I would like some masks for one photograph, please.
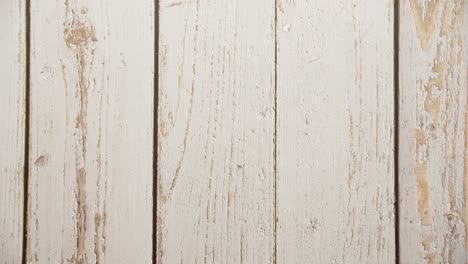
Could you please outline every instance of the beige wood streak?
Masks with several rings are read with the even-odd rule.
[[[20,263],[22,254],[23,228],[24,167],[25,131],[25,60],[26,56],[25,41],[26,24],[25,15],[25,2],[21,0],[1,0],[0,5],[0,15],[1,19],[0,28],[0,122],[1,126],[0,133],[0,256],[0,263]]]
[[[468,210],[466,204],[468,196],[468,169],[467,146],[468,138],[466,102],[467,102],[467,61],[468,9],[466,0],[427,1],[408,0],[401,1],[400,26],[400,148],[399,154],[400,166],[400,239],[401,263],[467,263],[468,242],[467,237]]]
[[[152,171],[154,40],[154,0],[125,1],[121,0],[60,0],[31,1],[31,134],[27,261],[33,263],[150,263],[152,252]]]
[[[159,114],[157,244],[157,263],[273,263],[274,233],[274,7],[274,1],[220,0],[216,1],[162,1],[160,5]]]
[[[324,0],[312,1],[300,0],[292,1],[280,0],[278,4],[278,43],[277,144],[278,180],[277,184],[278,206],[277,263],[394,263],[395,254],[394,225],[394,172],[393,29],[393,1],[334,1]]]

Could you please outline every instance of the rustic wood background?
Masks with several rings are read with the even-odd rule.
[[[234,0],[0,0],[0,8],[0,242],[0,263],[378,263],[468,263],[468,0]]]

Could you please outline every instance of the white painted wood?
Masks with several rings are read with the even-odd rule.
[[[26,55],[25,42],[25,2],[21,0],[1,0],[0,5],[0,15],[1,19],[0,28],[0,122],[1,126],[0,133],[0,263],[21,263],[23,234],[24,161],[25,137],[25,62]]]
[[[28,263],[150,263],[152,254],[152,172],[154,69],[154,0],[125,1],[121,0],[66,0],[62,1],[42,0],[31,2],[31,120],[29,208],[27,258]]]
[[[292,1],[280,0],[278,6],[278,18],[277,33],[278,40],[277,145],[278,178],[277,187],[278,208],[277,263],[394,263],[395,253],[394,228],[394,154],[393,29],[393,3],[389,1],[336,1],[324,0],[312,1],[300,0]]]
[[[158,119],[159,125],[158,168],[157,255],[158,263],[273,263],[274,253],[274,38],[274,1],[221,0],[217,1],[162,1],[160,5],[160,21],[159,100]]]
[[[468,197],[468,136],[466,103],[467,99],[467,70],[468,2],[464,0],[430,1],[409,0],[401,2],[400,27],[400,148],[399,152],[400,168],[400,241],[401,263],[468,263],[468,242],[467,238],[468,210],[466,204]]]

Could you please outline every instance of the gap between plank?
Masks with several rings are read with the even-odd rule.
[[[23,182],[23,230],[22,253],[22,263],[26,264],[27,252],[28,234],[27,236],[28,216],[28,204],[29,174],[29,151],[30,117],[30,30],[31,26],[30,19],[30,0],[25,0],[25,69],[25,117],[24,150],[24,164],[23,173],[24,177]]]
[[[278,38],[277,37],[278,11],[278,1],[280,0],[275,0],[274,11],[274,42],[275,40],[274,47],[274,107],[274,136],[273,134],[274,140],[273,154],[274,156],[274,224],[273,228],[274,234],[274,264],[278,263],[277,262],[277,224],[278,220],[277,209],[278,204],[277,195],[277,190],[278,172],[277,165],[278,167],[277,156],[277,127],[278,123],[277,122],[278,117],[277,100],[277,96],[278,86],[277,79],[278,47],[277,42]]]
[[[399,8],[399,0],[395,0],[394,3],[394,74],[394,132],[394,191],[395,203],[394,207],[395,213],[394,217],[395,225],[395,263],[397,264],[400,262],[399,241],[400,238],[399,233],[399,97],[400,99],[399,90],[399,23],[400,17]]]
[[[273,260],[274,264],[278,263],[277,262],[277,220],[278,222],[277,209],[278,204],[277,197],[277,189],[278,173],[277,164],[278,166],[277,157],[277,121],[278,117],[277,100],[277,92],[278,88],[277,79],[277,64],[278,60],[277,51],[278,53],[277,37],[278,11],[277,13],[278,7],[278,1],[280,0],[275,0],[274,9],[275,7],[274,14],[274,42],[275,40],[274,47],[274,107],[274,131],[273,138],[274,144],[273,148],[274,162],[274,187],[273,185],[274,191],[274,220],[273,225],[274,239],[274,243],[273,254],[274,252]]]
[[[153,174],[153,181],[152,192],[153,198],[152,241],[152,263],[155,264],[157,263],[157,214],[158,205],[157,201],[158,169],[158,130],[159,126],[158,125],[159,89],[159,6],[160,2],[159,0],[155,0],[154,5],[154,72],[153,83],[154,87],[153,110]]]

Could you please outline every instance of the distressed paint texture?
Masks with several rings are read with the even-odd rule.
[[[334,1],[324,0],[312,1],[300,0],[292,1],[280,0],[277,9],[278,80],[277,103],[277,155],[278,171],[277,194],[277,263],[394,263],[395,253],[394,226],[394,146],[393,53],[393,3],[384,1]]]
[[[400,172],[400,241],[401,263],[467,263],[468,243],[467,237],[468,211],[466,204],[468,193],[468,178],[467,145],[468,132],[466,119],[467,115],[467,56],[468,12],[466,0],[428,1],[407,0],[401,2],[400,25],[400,148],[399,154]]]
[[[26,5],[24,1],[1,0],[0,7],[0,84],[0,264],[22,262],[25,137],[30,137],[26,263],[152,263],[153,253],[159,263],[394,263],[398,244],[401,264],[468,263],[468,44],[468,0],[399,0],[399,36],[394,35],[394,1],[338,0],[218,0],[214,1],[144,0],[46,0],[30,1],[30,135],[25,135],[26,83]],[[399,37],[399,180],[399,218],[394,217],[394,38]],[[154,45],[159,45],[158,69],[154,69]],[[155,27],[155,4],[159,4],[159,33]],[[399,221],[400,241],[395,241],[395,220]],[[153,186],[157,190],[157,207],[153,208]],[[153,167],[153,151],[157,151],[157,169]],[[154,132],[158,138],[157,149],[153,149]],[[158,99],[159,109],[154,109],[154,98]],[[158,177],[153,185],[154,168]],[[153,88],[156,77],[159,90]],[[153,124],[155,114],[159,123]]]
[[[23,235],[24,161],[25,137],[25,61],[26,55],[25,34],[26,30],[25,7],[25,0],[2,0],[0,4],[0,16],[2,20],[0,24],[0,112],[0,217],[0,264],[21,263]]]
[[[159,107],[158,112],[159,127],[158,164],[157,263],[273,263],[274,253],[274,36],[274,1],[220,0],[216,1],[160,1]]]
[[[154,0],[121,1],[62,0],[31,1],[31,131],[27,263],[150,263],[152,254],[152,170],[154,71]]]

